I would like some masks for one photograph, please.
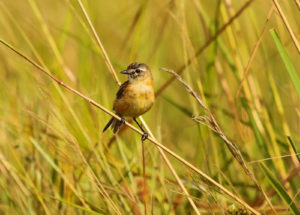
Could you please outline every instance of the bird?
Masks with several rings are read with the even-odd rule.
[[[144,141],[148,138],[148,134],[137,121],[136,118],[140,116],[150,110],[155,100],[155,95],[154,91],[152,74],[150,68],[145,63],[134,62],[129,65],[126,69],[120,72],[120,73],[128,76],[128,80],[123,83],[119,88],[117,92],[116,97],[113,103],[113,109],[117,115],[122,119],[120,120],[113,117],[111,118],[102,131],[105,132],[110,126],[115,134],[119,129],[125,122],[125,118],[132,118],[137,124],[143,133],[141,140]]]

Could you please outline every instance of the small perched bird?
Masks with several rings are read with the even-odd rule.
[[[125,121],[125,117],[131,117],[136,122],[139,127],[143,132],[142,141],[146,140],[148,136],[147,132],[144,131],[141,125],[137,122],[136,117],[140,116],[149,110],[152,106],[154,102],[155,98],[153,86],[153,82],[152,75],[150,69],[146,64],[134,62],[128,66],[126,70],[125,70],[120,73],[128,75],[128,80],[121,85],[116,95],[113,105],[113,109],[118,116],[120,116],[122,120],[119,120],[113,117],[110,120],[104,128],[103,133],[110,125],[114,133],[116,133],[120,127]]]

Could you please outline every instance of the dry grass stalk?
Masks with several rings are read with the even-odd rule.
[[[192,118],[199,123],[203,123],[216,133],[217,133],[220,138],[224,141],[227,147],[234,157],[242,167],[243,168],[245,172],[256,186],[260,192],[264,195],[265,199],[269,202],[270,207],[273,208],[268,197],[256,179],[254,175],[251,171],[247,166],[246,162],[244,160],[240,150],[237,145],[229,140],[228,139],[218,124],[214,117],[212,113],[193,89],[175,72],[171,70],[165,68],[161,68],[162,70],[174,75],[179,82],[183,84],[188,92],[195,98],[205,111],[206,112],[206,116],[196,116]],[[274,209],[273,211],[276,213]]]
[[[283,12],[277,0],[273,0],[273,2],[277,9],[283,22],[287,29],[297,50],[300,56],[300,46],[294,33],[288,22],[286,17]],[[298,2],[297,2],[298,4],[297,5],[300,3]]]
[[[153,138],[153,136],[151,132],[147,126],[145,126],[150,135],[148,140],[155,144],[161,151],[163,150],[171,155],[186,166],[193,170],[212,184],[216,186],[223,192],[234,200],[242,205],[256,215],[261,214],[237,196],[232,193],[220,184],[211,178],[203,172],[187,161],[163,145]],[[38,64],[10,45],[1,39],[0,38],[0,43],[1,43],[10,49],[23,58],[47,76],[56,82],[56,83],[82,98],[92,105],[100,109],[104,112],[114,117],[119,120],[121,120],[121,118],[112,112],[108,110],[101,105],[96,102],[88,97],[59,80],[56,76],[53,75],[45,69]],[[125,120],[125,125],[141,135],[144,133],[138,129],[126,121]],[[174,174],[178,175],[177,174],[173,168]],[[163,153],[163,157],[167,156]],[[184,193],[191,199],[185,192]],[[180,181],[179,179],[180,183],[183,183]]]
[[[105,61],[107,65],[117,84],[120,86],[121,84],[115,72],[113,67],[105,50],[90,19],[89,18],[87,13],[81,1],[82,0],[77,0],[78,4],[79,3],[80,7],[84,14],[87,20],[99,47],[100,47],[101,50],[105,58]],[[181,188],[186,195],[196,214],[200,215],[200,213],[197,208],[195,204],[180,179],[172,165],[165,154],[164,153],[162,149],[158,148],[159,151],[167,165],[170,170],[174,176],[178,183]],[[143,147],[143,152],[142,150],[143,156],[143,165],[144,185],[146,189],[146,182],[145,171],[146,165],[145,167],[144,148],[144,144]],[[143,121],[141,116],[140,119],[142,120],[142,124],[147,128],[147,131],[154,140],[154,137],[152,133],[146,124],[144,120]],[[147,215],[147,202],[143,202],[144,204],[145,214]]]
[[[250,67],[252,63],[256,53],[262,40],[267,24],[270,19],[272,14],[273,14],[274,9],[274,5],[273,5],[268,13],[267,18],[264,25],[262,30],[259,36],[259,39],[258,39],[252,52],[247,65],[244,73],[240,84],[238,90],[236,94],[236,96],[237,98],[242,88],[244,82],[249,72]]]
[[[236,19],[242,14],[244,10],[250,6],[250,4],[255,0],[250,0],[246,2],[225,24],[212,36],[199,48],[193,57],[189,59],[181,66],[180,66],[178,70],[176,70],[178,74],[181,74],[203,51],[221,35],[234,21]],[[157,96],[161,94],[176,78],[173,76],[167,81],[157,90],[156,95]]]
[[[114,78],[114,79],[119,86],[121,85],[121,83],[118,78],[114,69],[110,61],[106,51],[103,46],[101,41],[95,29],[92,24],[91,20],[90,20],[88,15],[81,1],[82,0],[77,0],[78,4],[79,4],[82,11],[83,12],[86,19],[91,29],[96,40],[97,44],[99,47],[104,57],[105,61],[106,64],[110,72]]]

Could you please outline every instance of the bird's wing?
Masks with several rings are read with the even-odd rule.
[[[119,89],[116,95],[116,99],[118,99],[122,98],[123,95],[127,86],[129,83],[128,79],[127,81],[122,84]]]

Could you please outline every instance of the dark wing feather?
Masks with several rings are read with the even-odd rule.
[[[128,79],[127,81],[122,84],[119,89],[116,95],[116,99],[118,99],[122,98],[123,95],[127,86],[129,83]]]
[[[123,124],[122,121],[120,121],[116,119],[113,116],[104,128],[103,131],[104,132],[111,126],[113,130],[114,133],[116,133],[120,126]],[[122,84],[119,89],[116,95],[116,99],[120,99],[122,98],[126,88],[129,83],[128,79],[127,81]]]

